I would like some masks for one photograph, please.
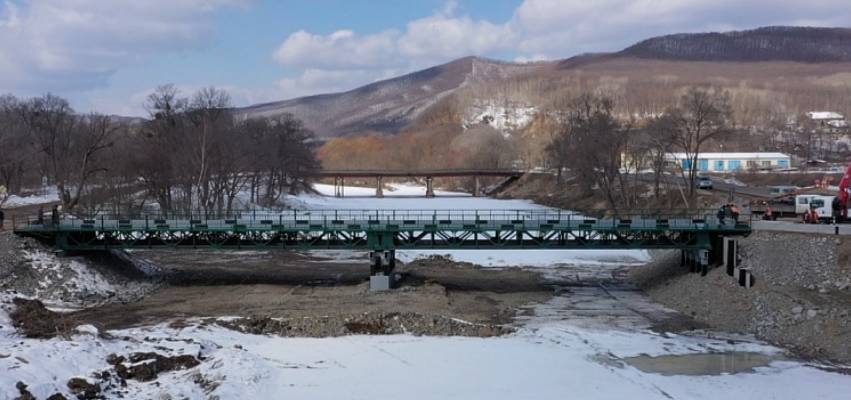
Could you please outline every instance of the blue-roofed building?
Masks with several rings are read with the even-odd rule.
[[[708,172],[731,172],[739,170],[772,169],[785,169],[791,167],[791,160],[790,156],[782,153],[765,153],[759,152],[755,153],[733,152],[728,153],[700,153],[697,160],[698,164],[698,170]],[[691,165],[691,160],[687,158],[686,153],[668,153],[667,160],[685,169],[689,169]]]

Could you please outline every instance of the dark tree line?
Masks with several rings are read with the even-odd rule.
[[[264,205],[275,205],[284,193],[294,193],[307,187],[311,175],[319,166],[315,158],[313,134],[289,114],[275,119],[242,119],[231,112],[229,94],[216,88],[203,89],[186,98],[170,84],[158,88],[145,102],[151,118],[141,122],[130,123],[100,114],[79,115],[74,111],[66,100],[49,94],[31,99],[18,99],[12,96],[0,97],[0,184],[16,194],[26,187],[38,186],[44,181],[58,189],[62,206],[69,212],[81,207],[90,212],[105,210],[111,211],[140,210],[147,204],[156,203],[163,212],[201,210],[208,212],[230,211],[238,206],[237,198],[246,193],[245,200]]]

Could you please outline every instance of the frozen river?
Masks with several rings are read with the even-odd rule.
[[[745,337],[721,334],[659,334],[648,329],[652,315],[672,313],[635,291],[592,287],[569,287],[544,305],[531,306],[517,321],[520,330],[511,335],[493,338],[419,337],[410,335],[358,336],[318,339],[285,338],[243,334],[212,326],[165,327],[155,326],[111,332],[113,336],[126,339],[106,339],[83,333],[70,340],[56,339],[41,341],[18,338],[9,327],[7,316],[0,311],[0,399],[16,396],[15,381],[28,381],[31,391],[40,399],[61,388],[68,375],[87,376],[102,366],[107,354],[163,348],[201,354],[208,359],[199,367],[204,376],[215,378],[218,386],[207,392],[194,382],[192,372],[161,375],[158,386],[131,381],[131,398],[204,398],[213,394],[220,398],[361,399],[519,399],[542,398],[623,399],[848,399],[851,376],[827,372],[801,361],[789,360],[782,350]],[[614,268],[647,262],[649,255],[642,251],[470,251],[448,252],[452,258],[494,267],[519,266],[546,270],[555,281],[562,275],[608,273]],[[541,207],[524,201],[477,198],[443,192],[437,198],[409,197],[425,189],[411,186],[396,186],[382,199],[365,197],[339,198],[310,195],[295,196],[288,200],[301,208],[352,209],[521,209]],[[398,255],[404,260],[411,260],[434,252],[403,252]],[[373,189],[348,188],[346,194],[372,195]],[[332,192],[330,185],[316,187],[323,193]],[[28,362],[15,362],[11,354]],[[60,370],[64,379],[55,378]]]

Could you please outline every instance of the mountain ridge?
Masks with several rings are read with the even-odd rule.
[[[775,26],[747,30],[701,33],[683,33],[653,37],[639,42],[618,52],[582,54],[564,59],[531,63],[519,63],[469,56],[411,73],[372,83],[344,92],[320,94],[238,108],[236,112],[246,117],[274,117],[288,112],[300,119],[321,138],[373,133],[393,134],[401,131],[432,105],[472,84],[486,85],[492,82],[503,82],[515,77],[530,76],[555,76],[573,71],[601,69],[603,65],[628,64],[628,59],[685,62],[712,62],[717,63],[746,62],[773,62],[814,63],[851,62],[851,29]]]

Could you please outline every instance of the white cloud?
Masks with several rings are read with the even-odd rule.
[[[456,16],[457,3],[450,1],[431,16],[409,21],[403,31],[389,30],[366,34],[360,34],[347,29],[342,29],[326,35],[315,34],[302,30],[290,34],[274,53],[272,58],[282,65],[300,70],[300,75],[283,79],[278,82],[282,95],[289,97],[343,90],[457,58],[469,55],[484,55],[497,51],[510,49],[515,41],[509,26],[463,16]]]
[[[406,32],[398,39],[398,48],[401,56],[417,59],[441,59],[459,57],[470,55],[485,55],[495,51],[511,49],[514,43],[514,36],[509,26],[505,24],[495,24],[485,20],[476,21],[468,17],[458,17],[444,12],[428,17],[408,22]]]
[[[393,61],[393,56],[397,54],[395,50],[398,32],[389,31],[368,35],[358,35],[349,30],[340,30],[325,36],[312,34],[302,30],[294,33],[289,36],[274,54],[275,60],[282,64],[296,67],[319,68],[328,70],[362,68],[386,68],[398,63],[402,60]]]
[[[105,86],[113,72],[122,67],[134,63],[161,52],[193,48],[202,44],[208,39],[212,30],[211,12],[222,7],[246,4],[246,0],[112,0],[108,1],[90,0],[43,0],[13,1],[7,0],[0,7],[0,91],[60,90],[88,89]]]

